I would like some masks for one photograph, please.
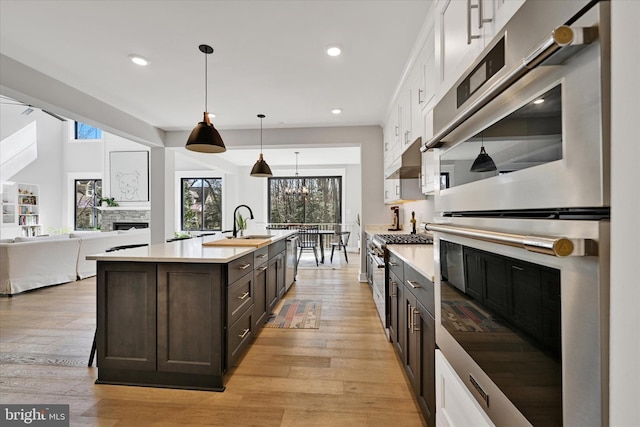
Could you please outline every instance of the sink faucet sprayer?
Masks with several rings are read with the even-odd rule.
[[[243,204],[236,207],[233,214],[233,237],[236,238],[237,236],[237,225],[236,216],[237,212],[240,207],[245,207],[249,210],[250,218],[248,219],[254,219],[254,216],[252,211],[250,207],[246,205]]]

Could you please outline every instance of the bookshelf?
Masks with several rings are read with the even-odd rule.
[[[40,222],[39,201],[39,186],[34,184],[10,183],[2,183],[2,227],[19,227],[21,236],[36,236],[42,234],[42,226]]]

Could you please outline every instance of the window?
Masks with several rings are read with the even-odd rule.
[[[199,230],[203,231],[216,230],[221,230],[222,224],[222,178],[181,178],[181,184],[182,192],[181,196],[182,204],[182,230],[187,231],[192,231]]]
[[[268,221],[273,224],[282,223],[299,223],[340,224],[342,208],[342,176],[329,176],[327,177],[303,177],[269,178],[268,189],[269,210]]]
[[[75,180],[75,215],[74,230],[90,230],[99,228],[101,216],[99,209],[96,208],[100,206],[102,191],[102,181],[98,179]]]
[[[76,140],[93,139],[102,139],[102,130],[86,124],[79,122],[75,122],[74,131],[74,137]]]

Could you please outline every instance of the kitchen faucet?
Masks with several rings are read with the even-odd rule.
[[[233,214],[233,237],[236,238],[237,236],[237,225],[236,216],[237,212],[240,207],[245,207],[249,210],[250,216],[249,220],[250,219],[254,219],[254,216],[252,211],[250,207],[246,205],[243,204],[236,207]]]

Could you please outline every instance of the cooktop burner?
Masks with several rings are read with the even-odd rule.
[[[383,244],[387,245],[394,244],[432,244],[433,240],[426,236],[418,234],[378,234],[374,236],[378,240]]]

